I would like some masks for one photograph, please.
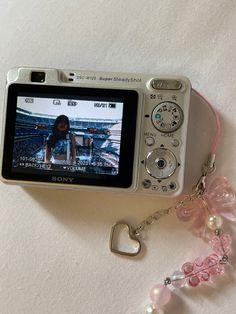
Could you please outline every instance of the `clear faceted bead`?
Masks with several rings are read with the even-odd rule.
[[[179,271],[175,271],[171,276],[171,281],[172,285],[176,288],[180,288],[184,286],[185,286],[186,282],[185,274],[183,272]]]

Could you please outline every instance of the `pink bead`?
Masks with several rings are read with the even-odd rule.
[[[183,263],[182,270],[185,275],[187,275],[193,272],[194,266],[193,268],[193,263],[187,262],[184,264]]]
[[[154,286],[153,286],[150,293],[150,298],[154,305],[158,308],[158,307],[162,307],[164,306],[170,301],[171,297],[171,291],[167,287],[162,284],[158,284]]]
[[[223,274],[224,272],[224,266],[219,263],[219,257],[218,255],[213,253],[204,260],[204,263],[206,268],[210,275],[216,275]]]
[[[219,264],[217,264],[217,265],[209,269],[209,273],[212,275],[219,275],[224,274],[225,270],[223,265]]]
[[[232,240],[231,236],[228,234],[222,234],[220,237],[221,245],[223,249],[222,251],[224,251],[224,254],[223,255],[230,253],[231,250]]]
[[[193,200],[192,201],[191,203],[183,204],[179,204],[176,209],[176,213],[178,218],[183,221],[192,221],[192,224],[190,228],[195,235],[199,237],[203,235],[205,227],[205,221],[208,213],[202,199],[198,198]]]
[[[228,234],[223,234],[220,236],[214,236],[210,239],[209,243],[212,248],[216,253],[220,255],[224,255],[228,254],[231,250],[232,239],[230,235]]]
[[[201,258],[197,258],[194,262],[194,270],[196,271],[200,270],[204,268],[204,262]]]
[[[209,255],[204,261],[205,267],[210,269],[212,267],[218,264],[219,263],[219,259],[218,255],[213,253],[214,254]]]
[[[202,272],[201,272],[199,276],[201,281],[209,281],[210,277],[210,273],[206,270]]]
[[[200,278],[199,280],[198,276],[194,275],[190,277],[188,281],[188,284],[192,287],[196,287],[199,285],[200,281]]]
[[[182,204],[178,206],[177,207],[176,213],[178,218],[183,221],[188,221],[192,219],[194,215],[195,208],[191,207],[190,206],[185,204]]]
[[[185,204],[185,203],[177,205],[176,213],[178,218],[183,221],[188,221],[198,217],[199,213],[200,210],[201,212],[203,208],[202,205],[202,200],[197,198],[198,199],[195,199],[190,203]]]

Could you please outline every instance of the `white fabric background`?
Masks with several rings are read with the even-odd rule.
[[[145,242],[145,252],[141,258],[133,260],[112,255],[108,249],[109,229],[117,220],[126,218],[136,224],[154,210],[172,204],[172,200],[131,195],[53,190],[40,188],[24,188],[0,184],[0,314],[44,313],[57,314],[72,313],[125,314],[144,313],[144,307],[148,302],[148,294],[151,286],[161,281],[187,261],[208,253],[209,249],[201,240],[194,238],[187,230],[187,225],[177,221],[175,217],[166,218],[151,228],[147,234]],[[236,2],[232,0],[165,1],[155,0],[76,0],[34,0],[0,0],[0,102],[2,107],[6,73],[9,68],[20,65],[78,69],[89,69],[110,71],[147,72],[166,74],[181,74],[189,77],[194,87],[204,93],[220,112],[223,128],[223,133],[218,153],[218,174],[225,174],[236,187],[235,155],[236,151],[235,137],[236,127],[235,119],[236,45],[235,29],[236,25]],[[166,309],[166,313],[185,314],[236,313],[234,258],[231,269],[209,286],[204,285],[198,289],[180,290]],[[194,137],[203,132],[206,136],[200,137],[207,139],[209,134],[202,123],[197,120],[198,109],[195,103],[195,115],[191,116],[191,130],[188,154],[188,163],[195,159],[196,173],[200,167],[200,161],[195,158],[194,151],[200,150]],[[193,166],[188,168],[188,183],[191,176]],[[212,120],[209,114],[206,121]]]

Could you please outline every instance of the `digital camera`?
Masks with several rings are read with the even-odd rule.
[[[153,195],[173,197],[181,193],[184,185],[185,159],[188,121],[191,90],[191,84],[187,78],[182,76],[162,76],[158,74],[146,74],[118,73],[19,67],[9,71],[7,77],[3,129],[1,178],[6,183],[47,185],[57,187],[137,192]]]

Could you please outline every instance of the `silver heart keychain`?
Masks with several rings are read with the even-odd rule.
[[[119,222],[114,225],[111,229],[110,238],[110,252],[125,256],[129,256],[133,257],[138,255],[141,251],[142,247],[142,244],[139,238],[145,228],[157,221],[162,217],[170,214],[175,211],[175,207],[170,207],[170,208],[157,211],[150,216],[139,224],[136,228],[131,227],[129,223],[123,222]]]
[[[140,253],[141,249],[141,243],[133,231],[130,225],[124,222],[118,222],[112,227],[110,237],[110,251],[113,253],[120,254],[118,255],[132,256],[130,257],[136,256]]]

